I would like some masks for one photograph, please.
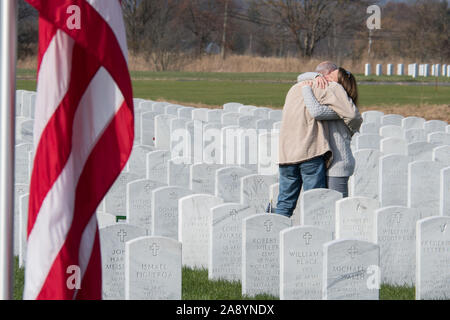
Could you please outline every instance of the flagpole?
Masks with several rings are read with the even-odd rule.
[[[14,199],[14,162],[15,140],[15,104],[16,62],[17,30],[17,0],[0,0],[1,25],[0,32],[0,141],[0,300],[10,300],[13,296],[13,278],[14,274],[13,239]]]

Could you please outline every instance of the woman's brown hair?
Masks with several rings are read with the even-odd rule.
[[[349,72],[343,68],[339,68],[338,77],[338,83],[342,85],[349,96],[353,101],[356,106],[358,105],[358,89],[356,80],[353,74]]]

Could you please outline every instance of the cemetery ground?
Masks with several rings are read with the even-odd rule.
[[[247,299],[256,300],[274,300],[278,298],[267,295],[260,295],[251,298],[243,297],[241,293],[241,286],[240,282],[217,281],[212,281],[208,280],[208,270],[195,270],[184,267],[182,273],[182,300],[243,300]],[[415,289],[406,287],[397,287],[382,285],[380,289],[380,300],[415,300]],[[24,270],[18,267],[18,260],[16,257],[15,262],[14,297],[15,300],[21,300],[24,283]]]
[[[165,101],[198,107],[221,108],[224,103],[234,101],[249,105],[266,106],[279,109],[283,106],[286,93],[295,81],[297,73],[202,73],[170,72],[160,73],[132,72],[134,97],[139,98]],[[416,116],[423,117],[428,120],[442,120],[450,122],[450,78],[439,78],[440,85],[436,87],[433,83],[435,77],[413,79],[409,77],[369,77],[357,76],[358,80],[363,81],[360,85],[361,111],[376,110],[386,113],[400,114],[404,116]],[[240,282],[212,281],[208,280],[208,272],[204,270],[194,270],[187,268],[183,268],[182,277],[182,300],[234,300],[247,299],[241,295],[241,286]],[[395,287],[382,285],[380,292],[380,300],[415,300],[415,289],[408,287]],[[36,90],[35,72],[27,70],[19,70],[18,74],[17,89]],[[14,298],[20,300],[22,296],[24,281],[24,271],[18,267],[18,262],[16,258],[15,271],[15,291]],[[251,298],[264,300],[277,299],[271,296],[264,295]]]
[[[135,98],[139,98],[183,104],[198,107],[221,108],[224,102],[234,101],[250,105],[263,106],[275,108],[282,108],[286,93],[295,81],[297,73],[210,73],[188,72],[132,72],[134,92]],[[404,116],[414,116],[423,117],[428,120],[437,120],[450,121],[449,103],[450,99],[450,77],[439,77],[437,87],[435,77],[420,77],[416,79],[406,76],[379,77],[356,75],[360,83],[360,105],[361,112],[372,110],[382,111],[386,114],[400,114]],[[36,90],[35,72],[30,70],[18,70],[17,89]]]

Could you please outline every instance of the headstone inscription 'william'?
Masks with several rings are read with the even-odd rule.
[[[159,237],[140,237],[126,243],[125,252],[125,299],[130,300],[181,300],[182,269],[181,260],[181,252],[182,244],[174,239]]]
[[[320,300],[322,297],[322,289],[323,259],[322,250],[323,244],[332,240],[332,233],[319,228],[310,226],[298,226],[281,231],[280,236],[280,300]]]
[[[323,283],[322,298],[325,300],[379,300],[379,263],[380,255],[379,246],[373,243],[369,242],[354,240],[334,240],[323,245]]]
[[[413,287],[415,282],[415,252],[416,230],[416,223],[419,217],[416,209],[397,206],[391,206],[380,209],[376,211],[376,220],[375,222],[377,234],[377,243],[380,247],[380,251],[381,283],[396,286],[404,286]]]
[[[104,300],[123,300],[125,297],[125,246],[126,242],[147,235],[146,230],[142,228],[125,224],[118,224],[100,229],[100,234],[102,269],[102,295]]]
[[[416,300],[439,300],[437,299],[448,300],[450,297],[450,270],[449,266],[450,262],[450,217],[429,217],[417,222],[416,258]]]
[[[256,211],[247,205],[243,205],[235,203],[227,203],[211,208],[210,231],[209,260],[208,269],[208,275],[209,279],[214,280],[222,279],[230,281],[240,281],[242,274],[242,220],[256,214]]]
[[[258,214],[243,220],[243,234],[242,275],[242,294],[248,296],[255,296],[261,294],[269,294],[275,296],[279,296],[280,280],[280,254],[279,250],[280,232],[284,229],[291,227],[292,223],[291,219],[277,214]]]

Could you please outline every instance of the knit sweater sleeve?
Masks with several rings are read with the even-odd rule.
[[[307,72],[300,75],[299,75],[297,79],[298,83],[309,80],[314,80],[318,75],[319,77],[320,73],[312,72]]]
[[[317,100],[310,86],[302,87],[303,98],[308,111],[314,119],[321,121],[333,120],[337,120],[341,119],[338,114],[326,105],[321,105]]]

